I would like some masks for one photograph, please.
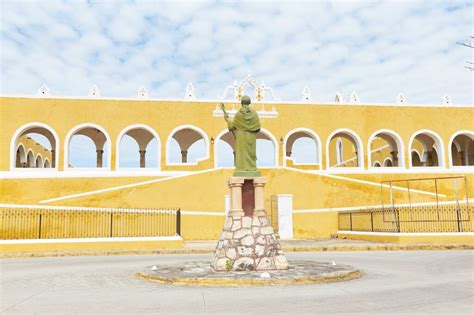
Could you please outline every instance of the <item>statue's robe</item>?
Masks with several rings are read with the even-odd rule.
[[[256,135],[260,130],[261,126],[257,112],[249,106],[242,106],[240,110],[236,114],[232,122],[229,122],[228,126],[230,131],[234,131],[236,136],[235,161],[236,171],[257,171],[256,162],[257,159],[256,154]]]

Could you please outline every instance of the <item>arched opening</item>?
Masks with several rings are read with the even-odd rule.
[[[16,155],[15,166],[17,168],[23,168],[27,167],[26,154],[24,146],[21,144],[19,144],[17,149],[15,157]]]
[[[412,166],[413,166],[417,167],[422,166],[420,154],[415,150],[414,149],[411,153]]]
[[[284,143],[285,155],[285,160],[290,161],[296,165],[301,164],[320,165],[320,142],[319,138],[312,130],[303,128],[299,128],[291,131],[286,135]]]
[[[209,158],[209,149],[208,138],[204,131],[199,128],[192,126],[181,126],[173,130],[168,138],[166,150],[166,158],[167,164],[196,164],[200,161],[205,160]]]
[[[38,154],[36,158],[35,167],[38,168],[43,168],[43,160],[41,156],[41,155]]]
[[[19,128],[12,137],[10,146],[11,150],[11,169],[18,168],[36,168],[36,160],[34,157],[40,154],[42,159],[48,157],[53,168],[57,168],[56,163],[58,152],[57,148],[58,144],[58,138],[56,132],[48,125],[41,123],[29,123]],[[25,152],[32,151],[33,159],[28,162]],[[37,168],[42,168],[43,164],[42,165]]]
[[[341,167],[363,167],[363,153],[360,139],[353,131],[346,129],[335,130],[328,138],[326,158],[328,162],[328,166],[332,168]]]
[[[390,158],[386,158],[383,165],[385,167],[392,167],[393,165],[393,163],[391,159]]]
[[[160,153],[158,136],[154,130],[149,127],[142,125],[134,125],[123,130],[120,134],[117,140],[117,164],[118,168],[159,168],[159,151]]]
[[[28,168],[34,168],[35,166],[35,160],[34,155],[32,150],[29,150],[27,155],[27,159],[26,166]]]
[[[51,168],[51,165],[48,159],[46,158],[44,162],[44,168]]]
[[[474,166],[474,132],[467,131],[463,131],[456,134],[452,137],[450,149],[451,149],[450,155],[451,161],[451,166]]]
[[[275,137],[268,131],[262,128],[257,134],[256,148],[257,160],[257,167],[276,167],[278,163],[277,153],[277,145]],[[216,138],[215,157],[215,163],[216,167],[232,167],[235,165],[234,161],[235,153],[235,139],[232,133],[227,130],[223,130]]]
[[[76,127],[69,132],[65,144],[66,145],[65,152],[65,168],[106,168],[110,167],[110,143],[109,136],[102,127],[92,124],[85,124]]]
[[[339,137],[336,141],[336,160],[338,164],[341,164],[343,160],[344,153],[343,152],[343,144],[341,139]]]
[[[444,166],[443,151],[444,146],[440,137],[435,133],[431,131],[427,130],[423,130],[413,135],[410,141],[410,151],[412,152],[415,150],[419,152],[423,152],[420,158],[420,167],[440,167]],[[414,167],[418,165],[415,165],[411,154],[410,159],[410,166]]]
[[[383,163],[383,167],[399,167],[403,166],[404,162],[403,157],[403,144],[401,138],[397,134],[392,131],[388,130],[379,130],[372,135],[369,139],[368,147],[370,151],[368,156],[370,160],[369,161],[369,166],[371,161],[377,160],[380,161],[385,161],[390,160],[390,163]]]
[[[373,165],[373,167],[381,167],[381,166],[380,162],[376,161],[375,161]]]
[[[215,142],[215,167],[233,167],[235,164],[235,138],[233,134],[226,129],[217,136]]]

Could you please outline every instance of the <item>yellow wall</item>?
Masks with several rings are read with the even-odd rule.
[[[46,185],[40,184],[45,180],[17,179],[3,180],[4,192],[2,202],[29,203],[35,204],[54,197],[66,196],[66,199],[42,203],[46,205],[127,208],[150,208],[154,209],[175,208],[192,212],[215,212],[217,215],[182,215],[182,234],[184,239],[216,239],[221,231],[224,220],[224,196],[228,194],[227,181],[233,170],[221,169],[182,177],[151,181],[135,179],[138,186],[121,188],[121,183],[128,184],[127,179],[109,179],[106,186],[102,178],[75,179],[67,178],[48,179]],[[265,190],[265,206],[268,211],[271,206],[271,196],[278,194],[293,194],[293,210],[318,209],[377,205],[381,203],[380,185],[375,184],[382,180],[413,177],[401,174],[339,175],[337,178],[283,169],[263,169],[262,173],[268,180]],[[337,232],[337,211],[326,213],[294,213],[294,232],[296,238],[310,238],[327,237]],[[436,200],[434,196],[411,191],[411,202],[431,202]],[[452,185],[439,184],[439,194],[446,194],[446,198],[440,196],[440,201],[453,200]],[[404,203],[409,199],[406,191],[393,190],[395,203]],[[413,189],[434,192],[434,187],[428,183],[420,182],[419,186],[414,185]],[[343,178],[371,180],[371,184],[349,181]],[[474,180],[473,175],[468,175],[469,188],[472,192]],[[120,188],[109,191],[100,191],[93,187],[108,188]],[[385,204],[389,204],[388,193],[383,194]],[[85,195],[75,196],[78,192]]]
[[[204,130],[210,141],[227,127],[222,117],[214,117],[212,113],[216,106],[216,102],[137,100],[33,98],[0,97],[0,169],[8,178],[0,179],[1,203],[37,204],[48,199],[80,194],[80,196],[44,203],[48,205],[57,205],[132,208],[180,208],[186,211],[217,213],[214,215],[183,215],[183,237],[187,239],[217,239],[223,224],[224,195],[228,193],[226,182],[233,171],[228,169],[213,170],[215,140],[209,149],[209,158],[196,165],[166,165],[166,144],[172,130],[181,125],[193,125]],[[409,140],[416,131],[423,129],[429,129],[439,134],[444,143],[445,163],[448,164],[449,140],[458,130],[473,130],[474,110],[468,107],[382,106],[331,104],[281,104],[263,104],[267,110],[274,106],[279,116],[271,119],[261,118],[262,126],[276,138],[279,155],[279,167],[283,162],[283,140],[290,131],[297,128],[307,128],[312,130],[320,137],[322,158],[320,170],[324,171],[328,168],[327,152],[331,161],[335,159],[335,140],[326,148],[329,135],[340,128],[350,129],[360,137],[363,152],[364,168],[368,168],[368,140],[379,129],[389,129],[397,133],[403,141],[405,156],[400,156],[407,168],[409,163]],[[389,201],[386,191],[381,195],[378,183],[383,180],[434,176],[467,175],[469,188],[472,192],[473,175],[467,170],[451,173],[448,166],[442,173],[419,173],[415,170],[406,170],[406,174],[394,173],[375,174],[361,170],[361,174],[343,174],[329,177],[328,173],[312,174],[301,171],[275,168],[261,170],[267,181],[265,198],[269,210],[271,196],[277,194],[294,194],[294,210],[374,205]],[[59,147],[58,170],[44,178],[10,178],[10,174],[17,174],[20,170],[10,171],[10,145],[13,135],[21,126],[33,122],[48,124],[58,136]],[[122,130],[133,124],[144,124],[154,129],[158,134],[161,145],[161,171],[202,171],[186,177],[164,178],[165,174],[135,177],[110,177],[115,171],[117,137]],[[94,123],[105,129],[111,139],[111,172],[95,177],[84,177],[70,176],[63,170],[66,134],[75,127],[85,123]],[[326,237],[337,231],[337,212],[317,213],[294,213],[294,231],[296,237],[305,238]],[[410,197],[412,202],[435,201],[434,196],[412,192]],[[454,195],[451,184],[439,183],[439,192],[447,195],[446,199],[452,200]],[[434,192],[435,188],[431,182],[414,183],[411,188]],[[393,193],[396,203],[408,202],[408,193],[398,190]],[[344,139],[344,160],[354,157],[352,145]],[[150,182],[145,184],[121,189],[114,189],[119,186],[136,183]],[[109,188],[113,190],[90,194],[86,193]],[[371,183],[354,182],[350,179],[364,180]],[[302,165],[302,169],[316,169]],[[258,104],[255,109],[260,110],[262,105]]]
[[[293,235],[295,239],[306,239],[329,238],[334,235],[335,235],[338,229],[338,212],[332,212],[308,213],[293,213],[294,235]]]

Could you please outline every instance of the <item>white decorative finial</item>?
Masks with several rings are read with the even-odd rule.
[[[399,93],[397,97],[397,103],[400,104],[404,104],[406,103],[406,99],[404,95],[401,93]]]
[[[194,99],[196,98],[195,93],[195,89],[192,83],[190,82],[189,82],[186,88],[186,92],[185,99]]]
[[[442,98],[442,105],[451,105],[451,99],[448,95],[444,95]]]
[[[359,103],[359,98],[357,94],[353,91],[350,96],[349,101],[350,103],[357,104]]]
[[[139,98],[147,99],[149,96],[147,89],[145,87],[141,87],[139,88],[137,93]]]
[[[343,98],[341,93],[339,92],[337,92],[335,98],[335,102],[338,103],[343,103]]]
[[[225,89],[223,95],[219,99],[225,99],[227,95],[229,90],[234,90],[234,100],[240,101],[240,100],[244,93],[246,84],[251,85],[254,89],[255,93],[255,97],[254,101],[257,102],[263,101],[265,97],[267,90],[271,95],[274,101],[280,101],[280,99],[275,96],[272,89],[266,86],[264,82],[259,85],[253,78],[250,72],[249,72],[242,82],[238,83],[237,81],[233,81],[233,85],[228,85]]]
[[[309,88],[307,87],[309,86],[305,86],[302,93],[303,97],[302,96],[302,101],[307,102],[311,101],[311,92]]]
[[[100,97],[100,92],[97,86],[94,84],[91,88],[89,92],[89,96],[92,97]]]
[[[50,96],[50,92],[48,87],[44,84],[38,89],[38,95],[41,96]]]

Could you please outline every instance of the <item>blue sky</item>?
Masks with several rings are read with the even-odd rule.
[[[34,95],[42,84],[49,86],[52,96],[86,96],[94,83],[98,86],[103,97],[135,97],[139,87],[144,86],[152,98],[182,98],[189,81],[195,86],[197,98],[214,99],[223,94],[224,88],[235,80],[242,80],[250,71],[257,80],[266,82],[283,101],[300,101],[304,85],[311,89],[313,101],[331,102],[339,90],[346,99],[355,90],[362,102],[393,103],[400,92],[412,103],[440,103],[442,95],[448,94],[454,103],[474,103],[473,88],[473,72],[464,68],[465,62],[474,59],[474,50],[455,44],[459,41],[469,41],[474,32],[473,5],[468,1],[250,1],[237,2],[223,1],[47,1],[1,0],[0,46],[1,60],[1,74],[0,95],[19,94]],[[88,144],[78,140],[78,153]]]
[[[332,101],[337,91],[341,91],[344,97],[356,90],[362,102],[394,102],[400,91],[413,103],[438,103],[444,94],[450,95],[455,103],[472,103],[473,75],[464,66],[466,60],[473,59],[473,50],[456,45],[456,41],[468,41],[473,33],[473,6],[467,1],[280,1],[225,2],[143,1],[43,1],[1,0],[1,94],[34,94],[43,83],[47,84],[53,95],[86,96],[93,83],[97,84],[103,96],[134,97],[140,85],[146,87],[153,98],[181,98],[188,82],[193,82],[198,98],[215,98],[222,94],[226,85],[242,78],[250,71],[256,79],[264,81],[283,100],[293,101],[300,100],[303,87],[307,85],[312,90],[313,100]]]

